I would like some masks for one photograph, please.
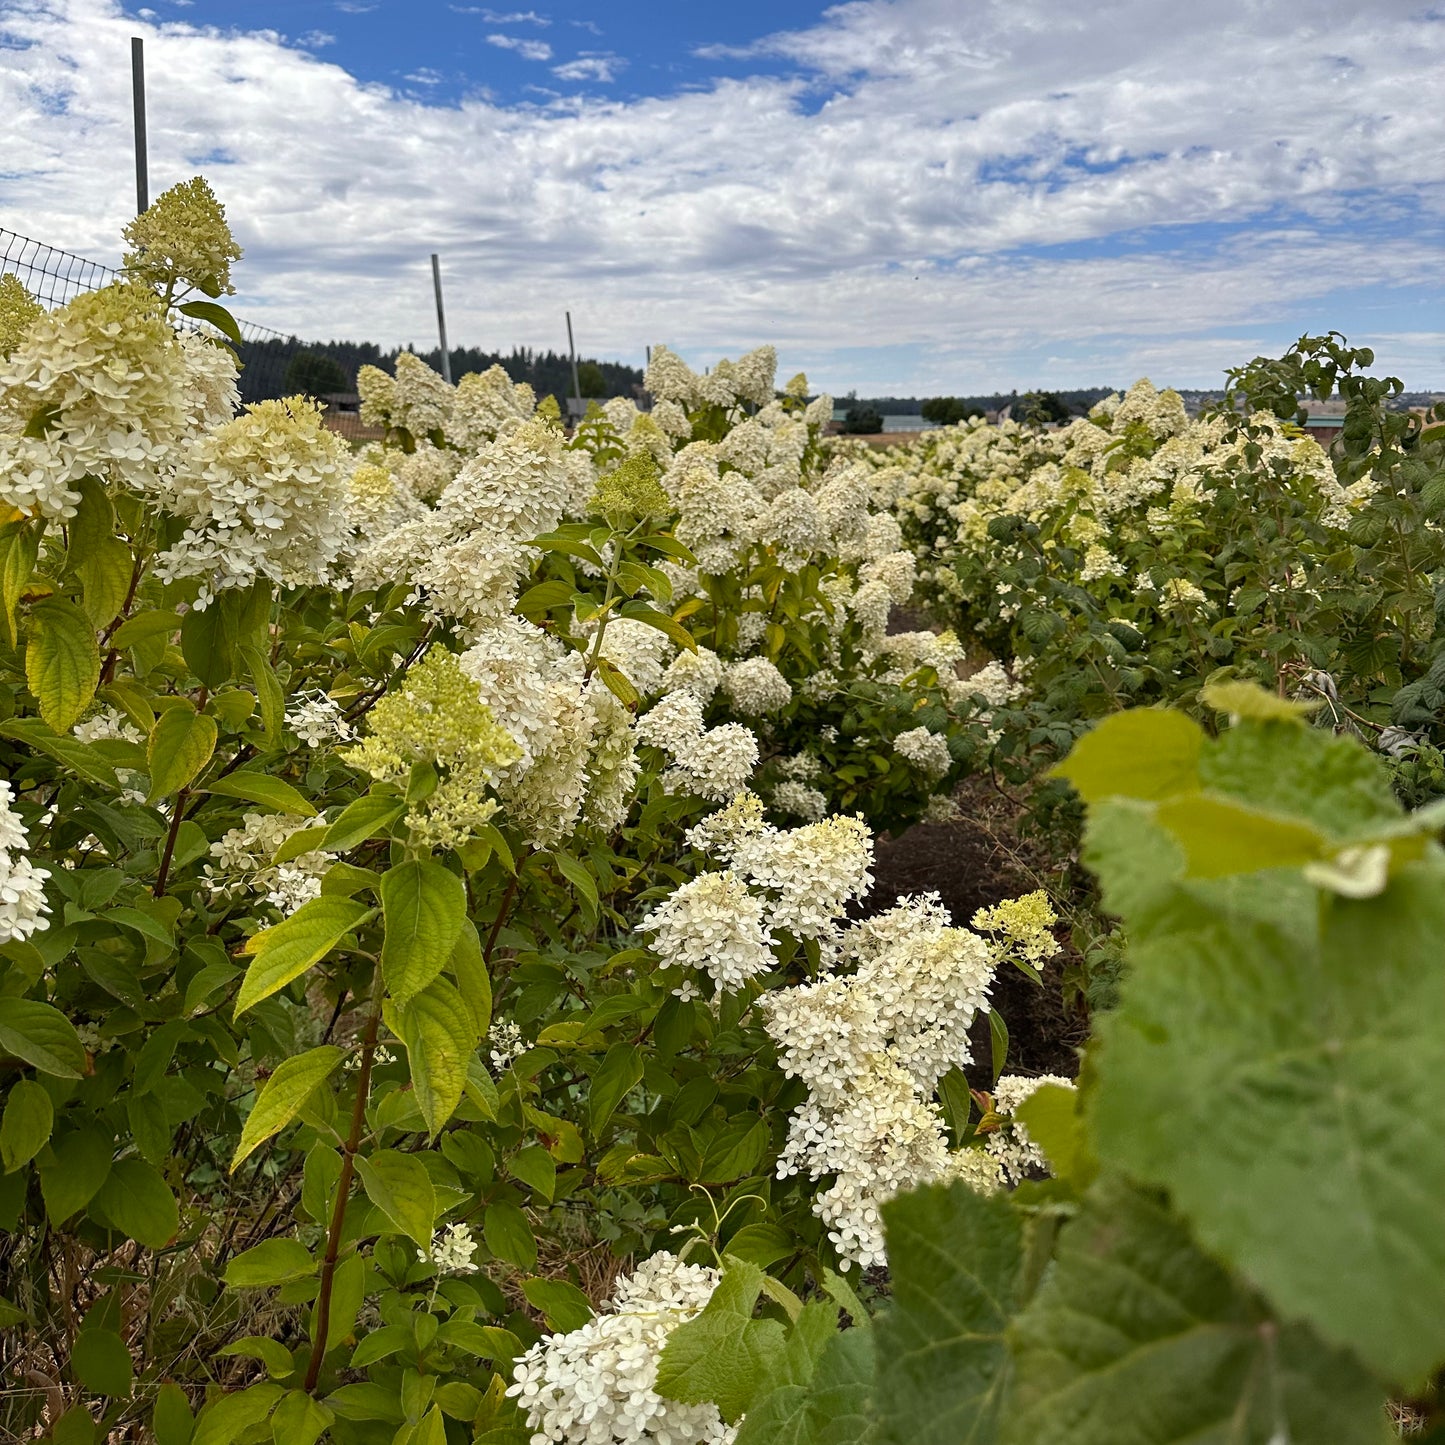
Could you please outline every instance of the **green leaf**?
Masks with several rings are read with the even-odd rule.
[[[793,1236],[786,1230],[775,1224],[763,1222],[745,1225],[729,1238],[725,1246],[726,1252],[745,1262],[750,1262],[764,1269],[794,1253],[797,1246]]]
[[[1320,910],[1314,934],[1229,915],[1133,938],[1120,1007],[1100,1020],[1099,1084],[1093,1107],[1098,1157],[1169,1191],[1206,1249],[1243,1271],[1289,1316],[1310,1319],[1325,1337],[1347,1345],[1387,1377],[1408,1382],[1436,1366],[1445,1355],[1445,1165],[1431,1112],[1420,1107],[1445,1078],[1445,990],[1440,984],[1439,951],[1445,932],[1445,865],[1434,855],[1400,870],[1382,896],[1356,901],[1336,898]],[[1349,1261],[1349,1268],[1321,1269],[1325,1259]]]
[[[535,1278],[522,1281],[522,1290],[529,1303],[544,1315],[550,1328],[562,1334],[579,1328],[592,1318],[593,1312],[587,1296],[575,1286],[563,1280]]]
[[[592,1077],[588,1100],[589,1126],[594,1137],[600,1134],[623,1099],[643,1078],[644,1066],[641,1051],[634,1045],[620,1041],[609,1049],[602,1063]]]
[[[190,1445],[232,1445],[254,1426],[267,1419],[284,1392],[281,1386],[269,1382],[251,1386],[243,1391],[223,1395],[209,1403],[197,1418]]]
[[[727,1121],[713,1138],[706,1144],[698,1172],[698,1181],[704,1183],[727,1183],[755,1172],[767,1153],[769,1140],[768,1126],[762,1118],[745,1113]]]
[[[151,1418],[151,1428],[155,1438],[155,1445],[191,1445],[193,1419],[185,1392],[173,1382],[164,1382],[158,1389]]]
[[[238,348],[245,344],[236,320],[226,308],[213,301],[196,300],[177,305],[176,309],[184,315],[203,321],[213,326]]]
[[[224,1275],[226,1284],[233,1288],[269,1287],[310,1276],[317,1271],[317,1262],[310,1251],[295,1238],[277,1237],[265,1241],[231,1259],[227,1264]]]
[[[111,1137],[97,1129],[90,1128],[73,1131],[53,1141],[48,1157],[42,1156],[38,1168],[47,1217],[52,1225],[59,1226],[90,1202],[104,1183],[112,1167],[113,1143]]]
[[[287,1126],[314,1092],[333,1072],[344,1056],[343,1050],[334,1046],[324,1045],[283,1061],[261,1088],[255,1103],[243,1126],[239,1143],[230,1165],[231,1173],[263,1142]]]
[[[1382,1391],[1347,1353],[1328,1349],[1302,1324],[1278,1324],[1216,1264],[1194,1248],[1183,1225],[1152,1199],[1118,1181],[1102,1182],[1060,1237],[1055,1266],[1010,1333],[1016,1359],[1016,1383],[1005,1440],[1011,1445],[1163,1445],[1167,1442],[1227,1442],[1231,1445],[1274,1445],[1280,1441],[1317,1441],[1337,1445],[1378,1445],[1384,1436]]]
[[[574,590],[572,585],[560,580],[554,579],[532,585],[517,601],[514,610],[530,620],[537,622],[548,611],[554,608],[570,606]]]
[[[212,780],[204,787],[207,793],[256,803],[282,813],[305,817],[315,817],[318,811],[297,789],[283,780],[268,774],[251,771],[239,771]]]
[[[372,790],[350,803],[327,829],[323,840],[314,846],[324,847],[327,851],[345,852],[372,838],[384,836],[388,827],[406,810],[405,801],[394,794]]]
[[[35,1081],[22,1078],[13,1085],[6,1100],[3,1116],[0,1120],[0,1161],[6,1173],[11,1173],[28,1163],[49,1141],[54,1121],[54,1112],[50,1097],[45,1088]]]
[[[961,1441],[992,1445],[997,1441],[1011,1367],[1003,1334],[1018,1307],[1022,1249],[1019,1223],[1006,1197],[979,1195],[959,1181],[950,1186],[928,1185],[892,1200],[883,1209],[893,1295],[892,1305],[875,1320],[877,1359],[875,1402],[880,1421],[879,1440],[890,1445],[954,1445]]]
[[[49,1004],[34,1000],[12,997],[0,997],[0,1050],[25,1061],[44,1073],[57,1077],[79,1079],[87,1072],[87,1055],[74,1028],[61,1012]]]
[[[494,1256],[523,1270],[531,1270],[536,1266],[537,1248],[535,1237],[525,1215],[516,1205],[505,1201],[497,1201],[487,1207],[483,1222],[484,1239],[488,1248]]]
[[[522,1150],[507,1161],[508,1172],[549,1203],[555,1195],[557,1176],[556,1163],[546,1148],[540,1145],[534,1145]]]
[[[1054,1175],[1080,1189],[1087,1187],[1099,1169],[1090,1149],[1084,1120],[1080,1117],[1081,1097],[1079,1090],[1055,1084],[1042,1084],[1015,1111],[1015,1117],[1026,1126],[1030,1138],[1043,1152]]]
[[[90,1213],[105,1225],[152,1249],[162,1249],[176,1234],[179,1227],[179,1215],[176,1200],[161,1175],[150,1165],[138,1158],[131,1157],[115,1162],[90,1204]]]
[[[333,1413],[303,1390],[293,1388],[279,1403],[271,1420],[272,1438],[276,1445],[313,1445],[335,1420]]]
[[[566,853],[558,853],[554,856],[558,867],[564,876],[582,895],[586,902],[595,913],[599,900],[596,884],[591,873],[585,864],[576,858]]]
[[[147,755],[151,781],[150,802],[174,794],[191,782],[209,762],[215,749],[219,729],[214,718],[196,712],[188,702],[168,708],[159,716],[148,740]]]
[[[474,1036],[479,1039],[487,1032],[491,1020],[492,1006],[492,989],[476,927],[469,918],[465,923],[447,965],[456,981],[458,991],[471,1019]]]
[[[26,675],[29,688],[37,701],[42,719],[58,733],[67,732],[89,706],[100,678],[100,656],[94,627],[85,612],[73,601],[53,596],[33,605],[30,612],[30,633],[26,651]]]
[[[755,1265],[727,1259],[723,1276],[702,1313],[673,1330],[658,1363],[656,1390],[664,1397],[692,1404],[715,1402],[725,1422],[734,1423],[749,1407],[766,1378],[768,1363],[784,1346],[784,1327],[775,1320],[755,1320],[752,1316],[763,1282],[763,1272]]]
[[[7,642],[13,649],[17,641],[17,606],[33,574],[40,547],[40,530],[38,526],[23,522],[0,529],[0,617],[3,621]]]
[[[622,616],[645,624],[663,633],[681,649],[696,653],[697,643],[689,631],[675,618],[669,614],[640,601],[631,601],[623,604],[620,610]]]
[[[1115,796],[1152,801],[1199,787],[1198,764],[1205,737],[1199,726],[1182,713],[1152,709],[1137,709],[1111,715],[1078,741],[1070,755],[1052,771],[1069,780],[1087,802]]]
[[[1329,838],[1310,825],[1202,792],[1182,793],[1158,805],[1154,818],[1176,838],[1185,851],[1187,876],[1209,878],[1270,868],[1298,866],[1323,857],[1329,850]]]
[[[68,733],[57,733],[40,718],[10,718],[0,724],[0,735],[10,738],[53,758],[85,780],[113,790],[118,789],[119,785],[115,769],[95,747],[81,742]]]
[[[604,684],[626,707],[633,708],[640,702],[640,695],[636,688],[622,671],[611,660],[604,656],[599,656],[596,660],[596,669]]]
[[[816,1360],[808,1359],[801,1369],[793,1369],[750,1407],[736,1437],[736,1445],[861,1445],[872,1438],[873,1417],[869,1405],[874,1373],[874,1336],[871,1330],[854,1328],[837,1334],[834,1311],[817,1303],[808,1306],[800,1321],[818,1318],[827,1329]],[[789,1340],[789,1354],[800,1331],[795,1328]]]
[[[387,1006],[387,1023],[407,1048],[410,1073],[417,1103],[434,1139],[456,1110],[466,1084],[469,1062],[479,1043],[474,1014],[455,986],[440,976],[403,1004]]]
[[[109,1329],[87,1326],[76,1337],[71,1358],[71,1369],[76,1379],[90,1392],[116,1398],[127,1398],[131,1393],[133,1378],[133,1364],[130,1352],[120,1335]]]
[[[1283,698],[1249,681],[1236,680],[1205,684],[1200,693],[1202,701],[1219,711],[1231,714],[1236,720],[1245,719],[1257,722],[1285,722],[1302,725],[1312,713],[1319,710],[1323,700],[1299,701]]]
[[[466,889],[461,879],[436,861],[412,859],[392,867],[381,877],[380,890],[385,926],[380,965],[391,997],[402,1002],[421,992],[439,974],[459,941],[466,918]]]
[[[400,1231],[412,1239],[424,1253],[429,1253],[437,1210],[435,1190],[430,1176],[419,1157],[391,1150],[381,1150],[371,1156],[357,1155],[356,1163],[369,1199],[387,1216]]]
[[[285,714],[285,696],[274,668],[262,649],[249,645],[242,645],[239,650],[256,692],[258,706],[268,745],[278,746],[282,738]]]
[[[109,536],[102,539],[82,556],[77,572],[82,585],[82,601],[84,610],[93,627],[104,628],[114,620],[123,606],[131,588],[135,566],[129,545],[118,537]]]
[[[348,897],[322,896],[304,903],[293,915],[274,927],[260,932],[247,941],[246,952],[256,955],[243,980],[234,1010],[237,1016],[288,984],[335,948],[342,938],[376,916],[377,910]]]

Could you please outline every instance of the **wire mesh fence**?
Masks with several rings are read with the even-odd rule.
[[[29,293],[49,309],[64,305],[80,294],[98,289],[121,278],[120,270],[77,255],[0,227],[0,274],[13,273]],[[248,403],[282,396],[297,388],[287,386],[287,374],[294,356],[305,348],[299,339],[268,327],[237,318],[243,341],[239,354],[241,369],[238,383],[242,401]]]

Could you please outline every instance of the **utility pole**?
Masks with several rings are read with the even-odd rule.
[[[137,214],[144,212],[149,207],[148,182],[146,110],[144,60],[144,43],[141,37],[132,37],[131,43]]]
[[[573,388],[573,393],[578,403],[579,413],[581,400],[579,377],[570,311],[566,311],[566,317]]]
[[[440,274],[438,253],[431,253],[431,259],[440,343],[441,365],[440,369],[443,379],[450,385],[452,380]]]

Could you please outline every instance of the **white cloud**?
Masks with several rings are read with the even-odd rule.
[[[565,81],[576,82],[591,80],[601,83],[611,83],[626,65],[625,59],[611,54],[600,54],[584,53],[581,57],[554,67],[552,73]]]
[[[336,43],[336,35],[319,29],[312,29],[297,37],[297,43],[304,48],[320,48]]]
[[[439,72],[427,67],[422,67],[405,75],[404,79],[415,84],[434,86],[440,84],[445,77]]]
[[[370,13],[378,8],[378,3],[365,3],[365,0],[334,0],[334,8],[343,13],[350,14],[359,14]],[[191,0],[178,0],[178,3],[191,3]]]
[[[496,33],[485,36],[487,44],[517,53],[525,60],[540,62],[549,60],[552,56],[552,49],[546,42]]]
[[[560,346],[569,304],[585,349],[640,359],[645,343],[667,341],[699,362],[769,339],[825,386],[904,391],[1128,382],[1136,372],[1184,385],[1213,383],[1224,365],[1337,324],[1415,386],[1445,386],[1445,338],[1434,330],[1445,225],[1445,139],[1419,121],[1445,106],[1445,29],[1393,0],[1364,12],[1345,0],[1202,2],[1186,8],[1120,0],[1107,19],[1068,0],[978,0],[960,25],[958,0],[856,0],[756,48],[783,71],[627,102],[574,93],[508,108],[482,96],[446,105],[365,82],[269,33],[133,20],[112,0],[0,0],[0,42],[9,37],[0,98],[8,122],[0,205],[5,225],[79,253],[113,260],[127,212],[129,69],[115,64],[132,32],[145,34],[153,73],[167,77],[150,114],[152,189],[193,173],[199,153],[223,147],[227,163],[206,165],[247,249],[237,312],[288,331],[426,343],[430,334],[428,252],[445,253],[451,334],[486,344]]]
[[[531,10],[527,11],[500,12],[484,6],[451,4],[447,7],[455,13],[477,15],[490,24],[520,24],[527,23],[542,27],[550,26],[552,20]]]

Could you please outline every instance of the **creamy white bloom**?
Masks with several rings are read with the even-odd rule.
[[[893,741],[893,750],[931,779],[937,779],[947,773],[952,764],[946,736],[932,732],[927,728],[922,726],[900,733]]]
[[[745,716],[758,716],[776,712],[787,706],[792,698],[792,688],[774,663],[765,657],[755,656],[728,665],[723,673],[722,689],[739,713]]]
[[[478,1268],[473,1259],[476,1243],[469,1225],[463,1223],[450,1224],[434,1235],[430,1254],[439,1275],[462,1275],[476,1273]]]
[[[1005,1122],[1005,1126],[987,1136],[987,1150],[998,1162],[1002,1175],[1014,1184],[1022,1182],[1032,1170],[1048,1170],[1047,1160],[1037,1145],[1030,1137],[1026,1126],[1014,1117],[1018,1108],[1041,1086],[1049,1084],[1071,1089],[1075,1087],[1071,1080],[1055,1075],[1031,1077],[1004,1074],[993,1088],[994,1110]]]
[[[304,742],[314,748],[336,742],[350,741],[355,731],[345,717],[341,704],[324,692],[313,690],[295,695],[286,711],[285,726]]]
[[[641,930],[653,935],[653,947],[666,966],[706,972],[720,991],[735,991],[753,977],[771,970],[776,964],[771,948],[776,941],[766,928],[764,902],[749,892],[743,880],[730,870],[701,874],[679,887],[640,924]]]
[[[606,1310],[575,1331],[546,1336],[517,1360],[508,1392],[527,1416],[534,1445],[730,1445],[737,1431],[723,1423],[715,1404],[687,1405],[660,1397],[655,1388],[659,1359],[673,1329],[700,1314],[720,1280],[716,1270],[686,1263],[671,1254],[659,1252],[617,1283]]]
[[[33,865],[27,852],[29,845],[28,829],[12,807],[16,795],[10,781],[0,780],[0,943],[27,939],[34,933],[49,928],[49,908],[43,888],[44,881],[51,876],[50,870]]]

